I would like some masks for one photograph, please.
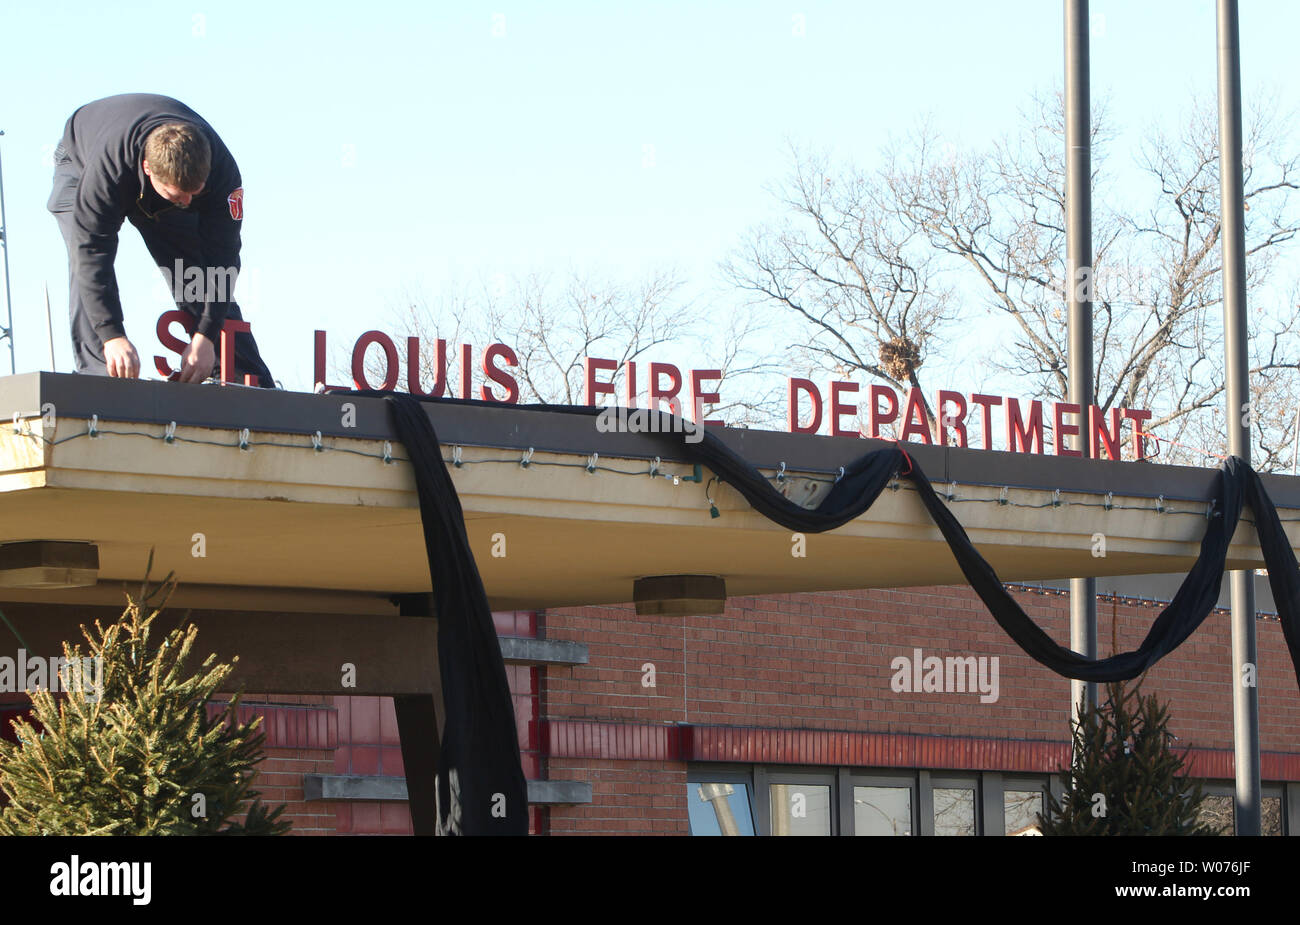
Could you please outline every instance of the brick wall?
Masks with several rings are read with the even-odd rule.
[[[591,664],[546,670],[544,719],[616,722],[715,724],[1067,741],[1068,682],[1024,655],[997,625],[971,590],[960,587],[785,595],[732,599],[721,617],[637,618],[630,607],[594,607],[546,612],[547,637],[588,643]],[[1229,615],[1216,611],[1190,640],[1150,672],[1145,686],[1170,702],[1173,732],[1186,744],[1202,748],[1232,748]],[[975,693],[896,693],[891,689],[892,659],[920,648],[925,656],[981,656],[999,659],[998,701],[984,704]],[[1278,622],[1258,621],[1262,750],[1293,751],[1300,714],[1300,697]],[[1111,627],[1118,622],[1120,650],[1136,649],[1160,608],[1102,600],[1097,611],[1102,654],[1111,654]],[[1068,597],[1019,591],[1014,594],[1033,619],[1056,640],[1068,644]],[[654,687],[644,686],[646,664],[654,665]]]
[[[577,780],[592,784],[593,798],[592,804],[573,806],[555,806],[548,809],[547,835],[689,835],[689,826],[685,810],[686,764],[679,762],[644,761],[611,761],[607,759],[552,759],[548,767],[548,778],[552,780]]]
[[[685,769],[669,724],[823,730],[1067,743],[1068,682],[1023,654],[966,586],[783,595],[731,599],[723,616],[638,619],[630,606],[551,610],[543,617],[546,637],[588,644],[590,664],[546,669],[542,685],[542,719],[552,730],[546,777],[588,781],[594,790],[591,805],[550,809],[550,833],[686,834]],[[1189,641],[1149,672],[1144,687],[1167,701],[1179,746],[1226,750],[1232,747],[1230,617],[1215,611]],[[1278,622],[1257,621],[1262,752],[1298,752],[1294,731],[1300,723],[1300,694]],[[978,693],[894,692],[894,657],[912,657],[918,647],[924,656],[998,658],[998,699],[984,704]],[[1117,628],[1119,652],[1137,648],[1163,605],[1103,598],[1098,605],[1098,632],[1103,656],[1113,653],[1112,628]],[[1062,594],[1013,590],[1022,607],[1054,640],[1069,644],[1069,600]],[[1061,748],[1030,746],[1004,753],[1042,763],[1055,767]],[[1230,776],[1227,754],[1202,765],[1212,777]],[[915,741],[910,749],[879,748],[876,753],[911,755],[899,764],[917,760]],[[923,766],[959,768],[940,759]]]
[[[304,774],[328,774],[334,771],[334,749],[306,749],[268,748],[260,765],[256,788],[260,791],[264,803],[271,805],[287,804],[283,817],[291,821],[293,835],[334,835],[337,827],[334,805],[325,801],[306,801],[303,796],[302,781]]]

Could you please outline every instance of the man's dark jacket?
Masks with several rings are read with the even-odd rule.
[[[209,269],[239,269],[240,227],[242,216],[242,180],[232,155],[211,126],[191,109],[173,98],[150,94],[124,94],[82,105],[69,119],[56,158],[56,170],[80,175],[77,184],[63,187],[70,202],[51,203],[51,210],[73,212],[75,230],[72,257],[84,308],[102,342],[124,335],[122,308],[114,268],[120,226],[129,215],[153,221],[162,211],[179,208],[157,194],[142,168],[145,140],[153,129],[168,122],[192,123],[205,133],[211,148],[211,169],[203,191],[192,199],[189,210],[197,213],[204,281],[212,278]],[[218,343],[230,293],[226,287],[211,287],[195,330]]]

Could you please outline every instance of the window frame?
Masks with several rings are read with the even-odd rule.
[[[918,771],[847,768],[846,796],[841,807],[842,827],[847,835],[856,836],[856,815],[854,799],[854,788],[858,786],[896,788],[906,786],[909,790],[909,802],[911,831],[909,837],[916,837],[922,834],[920,826],[921,812],[921,789]]]
[[[995,834],[1007,838],[1005,812],[1005,797],[1008,790],[1027,791],[1038,790],[1042,795],[1042,811],[1045,815],[1049,809],[1049,796],[1056,795],[1059,802],[1060,797],[1054,784],[1060,781],[1052,775],[1014,774],[1002,773],[997,795],[1001,820],[1000,831]]]
[[[759,792],[760,770],[763,772],[761,776],[763,799],[759,802],[762,815],[762,835],[772,836],[771,819],[771,797],[770,788],[772,784],[791,785],[827,786],[829,790],[830,837],[841,835],[841,825],[839,805],[839,769],[835,767],[779,766],[755,767],[755,796]]]
[[[971,790],[973,797],[973,837],[980,837],[985,833],[982,791],[984,784],[981,772],[951,772],[943,770],[919,772],[929,780],[924,782],[923,792],[927,793],[928,810],[926,815],[928,832],[922,832],[923,835],[934,836],[934,817],[933,794],[934,788]]]
[[[753,836],[762,835],[759,817],[756,811],[756,788],[754,782],[754,774],[755,766],[743,765],[702,764],[687,766],[686,782],[688,787],[705,783],[714,783],[745,784],[750,817],[754,829]],[[690,816],[688,808],[688,827]],[[688,801],[690,797],[688,788]]]

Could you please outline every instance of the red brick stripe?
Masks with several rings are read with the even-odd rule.
[[[543,722],[543,747],[549,757],[803,765],[978,770],[1053,774],[1069,761],[1069,743],[1061,742],[838,731],[719,726],[625,724],[559,720]],[[1220,779],[1233,777],[1233,753],[1228,750],[1192,749],[1189,768],[1195,776]],[[1300,781],[1300,753],[1263,753],[1262,776],[1267,781]]]
[[[337,712],[332,706],[262,705],[241,705],[238,711],[238,722],[242,724],[259,715],[263,717],[260,729],[266,733],[265,748],[335,749],[338,745],[338,725]],[[210,718],[225,708],[226,704],[209,702],[206,706]]]

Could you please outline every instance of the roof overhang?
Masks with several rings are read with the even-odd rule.
[[[429,577],[412,470],[392,429],[384,399],[39,373],[0,378],[0,543],[47,541],[95,544],[100,588],[5,593],[6,599],[121,600],[115,583],[139,580],[152,547],[155,576],[174,570],[184,592],[234,588],[257,609],[272,609],[300,597],[361,611],[391,594],[429,591]],[[705,484],[689,481],[694,468],[670,442],[651,434],[600,433],[592,416],[493,404],[430,403],[427,409],[449,461],[458,446],[462,465],[451,469],[476,559],[494,609],[531,608],[630,601],[638,578],[681,575],[721,577],[729,595],[958,583],[962,578],[945,544],[907,483],[884,492],[869,512],[834,532],[798,538],[762,517],[726,484],[707,490],[720,515],[712,517]],[[954,510],[974,542],[1006,581],[1186,571],[1197,554],[1215,470],[909,445],[909,451],[942,492],[954,483]],[[804,504],[815,504],[841,465],[883,444],[877,441],[719,428],[717,436],[766,473],[787,467],[781,490]],[[1300,479],[1275,475],[1264,480],[1279,509],[1300,510]],[[1231,568],[1262,565],[1253,533],[1243,524],[1229,552]],[[679,479],[648,477],[656,456],[660,472]],[[1096,555],[1098,533],[1104,536],[1105,556]],[[1286,523],[1294,547],[1299,525]]]

